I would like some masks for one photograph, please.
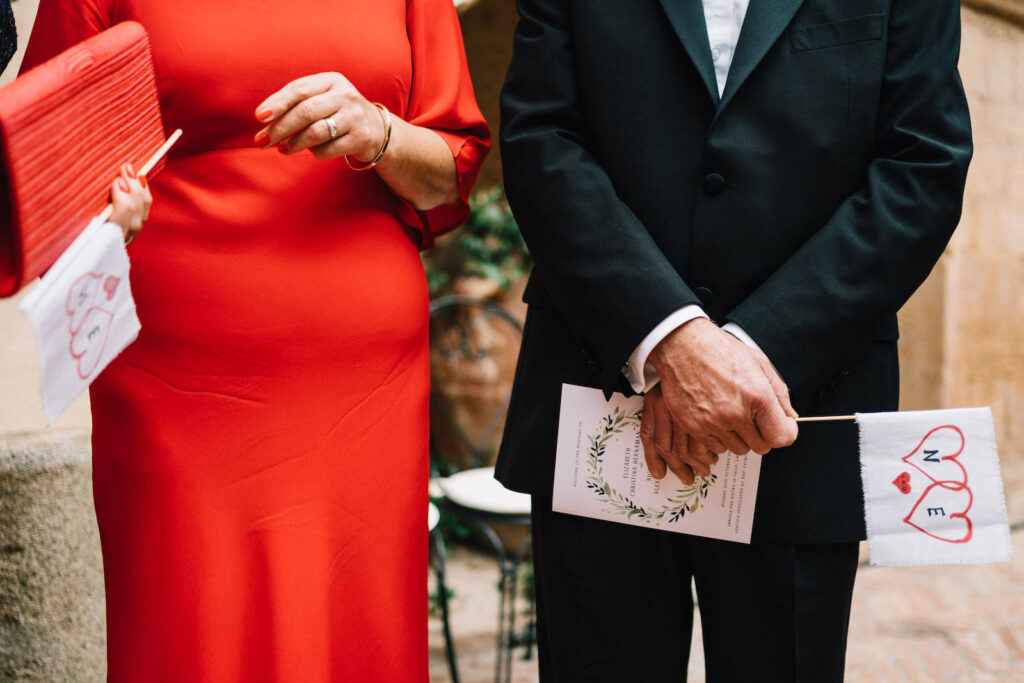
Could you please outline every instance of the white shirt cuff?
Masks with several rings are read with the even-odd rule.
[[[653,329],[641,342],[629,357],[621,371],[636,393],[643,393],[654,387],[660,379],[652,365],[647,360],[649,355],[658,344],[673,331],[682,325],[696,318],[709,318],[699,305],[687,305],[674,311]]]
[[[756,350],[761,351],[761,350],[757,343],[737,324],[733,322],[727,322],[722,327],[723,330],[731,334],[749,347]]]

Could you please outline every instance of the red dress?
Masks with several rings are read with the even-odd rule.
[[[155,198],[149,221],[129,252],[142,333],[92,387],[94,487],[104,557],[110,680],[195,682],[316,681],[420,682],[427,679],[427,290],[417,248],[466,217],[465,203],[419,215],[393,196],[374,172],[352,172],[343,160],[317,161],[309,152],[291,156],[253,147],[256,105],[294,78],[325,71],[340,71],[370,100],[384,103],[397,117],[439,131],[454,155],[464,200],[486,151],[488,136],[468,78],[458,21],[451,0],[292,0],[268,4],[250,0],[42,0],[25,63],[34,65],[87,36],[123,20],[138,20],[150,34],[165,127],[184,131],[163,172],[150,184]]]

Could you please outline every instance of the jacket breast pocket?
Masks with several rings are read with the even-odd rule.
[[[887,14],[870,14],[830,23],[791,29],[788,34],[791,53],[821,49],[860,42],[882,40]]]

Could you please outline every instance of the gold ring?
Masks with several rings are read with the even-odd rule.
[[[329,131],[330,139],[333,140],[338,136],[338,131],[337,127],[335,123],[331,117],[325,117],[324,120],[327,124]]]

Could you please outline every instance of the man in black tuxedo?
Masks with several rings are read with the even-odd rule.
[[[856,428],[852,423],[812,423],[797,429],[794,417],[897,409],[897,312],[934,266],[957,224],[972,146],[968,112],[958,71],[959,3],[954,0],[748,0],[526,0],[516,0],[521,17],[502,101],[501,143],[507,194],[536,263],[524,297],[530,306],[497,476],[508,488],[532,494],[542,681],[684,681],[692,617],[691,576],[697,588],[709,681],[841,681],[858,543],[865,535]],[[706,472],[723,450],[765,452],[750,546],[551,513],[553,465],[562,382],[645,395],[643,438],[649,466],[657,475],[669,468],[687,482]]]

